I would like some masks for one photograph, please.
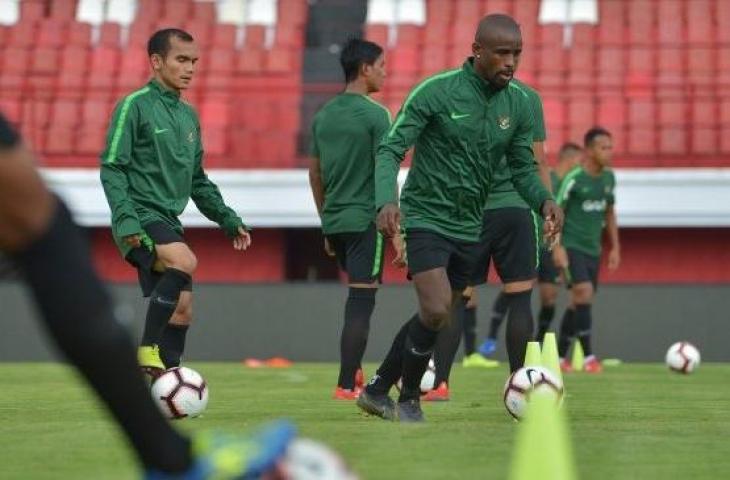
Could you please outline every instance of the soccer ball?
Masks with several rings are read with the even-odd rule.
[[[695,370],[700,364],[700,353],[697,348],[688,342],[675,342],[668,350],[666,354],[665,360],[668,367],[671,370],[678,373],[688,374]]]
[[[550,395],[554,397],[557,405],[562,402],[563,392],[563,386],[561,381],[557,377],[544,367],[536,366],[528,366],[519,369],[509,377],[504,387],[503,397],[505,406],[507,410],[514,418],[518,420],[522,418],[525,412],[530,396],[534,393]]]
[[[357,480],[356,476],[348,467],[340,455],[322,443],[306,438],[292,440],[283,459],[284,468],[290,476],[298,480]]]
[[[171,419],[179,419],[187,417],[196,417],[202,414],[208,404],[209,392],[206,382],[198,372],[186,367],[175,367],[166,371],[152,383],[151,390],[153,398],[164,415]]]
[[[422,377],[420,384],[420,389],[422,394],[427,393],[435,388],[435,381],[436,377],[435,372],[435,364],[432,358],[431,360],[430,358],[427,368]],[[399,392],[402,388],[402,379],[399,379],[396,384],[396,387]]]

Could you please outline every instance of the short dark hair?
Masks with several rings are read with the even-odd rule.
[[[565,142],[560,148],[558,152],[558,156],[561,157],[574,153],[578,153],[582,151],[582,147],[577,144],[573,142]]]
[[[152,56],[154,54],[159,54],[164,59],[171,48],[170,41],[171,37],[176,37],[183,41],[188,42],[194,41],[193,36],[187,32],[183,30],[175,28],[168,28],[166,29],[158,30],[149,38],[147,48],[148,56]]]
[[[584,137],[584,147],[590,147],[597,137],[602,136],[606,136],[610,137],[612,136],[610,132],[604,128],[599,126],[595,126],[587,131]]]
[[[373,65],[383,52],[383,49],[376,43],[357,38],[352,38],[343,47],[340,56],[340,61],[345,77],[345,81],[349,83],[357,79],[362,64]]]

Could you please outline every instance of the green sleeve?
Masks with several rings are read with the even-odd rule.
[[[200,136],[200,126],[198,125],[198,135],[196,149],[196,164],[192,180],[191,198],[201,213],[209,219],[219,225],[229,237],[233,237],[237,235],[239,226],[246,226],[236,212],[225,204],[219,189],[208,177],[204,170],[202,165],[203,151],[202,142]]]
[[[607,196],[607,202],[610,206],[615,204],[615,192],[614,194],[616,182],[615,175],[613,171],[609,170],[609,178]]]
[[[112,226],[116,236],[122,238],[127,236],[142,233],[142,227],[134,206],[128,194],[129,186],[127,175],[127,169],[132,159],[132,151],[137,128],[139,123],[139,109],[129,96],[117,105],[114,111],[107,135],[106,145],[101,157],[100,175],[103,188],[112,213]]]
[[[391,120],[390,113],[383,108],[375,112],[373,123],[372,138],[372,143],[373,151],[376,152],[378,147],[391,126]]]
[[[558,191],[556,198],[557,203],[564,209],[568,199],[571,191],[576,182],[575,178],[581,170],[579,168],[575,168],[569,172],[561,182]]]
[[[520,116],[520,122],[510,144],[507,149],[506,157],[511,173],[511,178],[516,190],[533,211],[540,212],[543,204],[546,200],[552,199],[552,196],[542,183],[538,174],[537,164],[535,160],[532,148],[534,122],[532,120],[532,115],[524,115]]]
[[[546,139],[546,133],[542,101],[538,93],[533,91],[530,96],[534,123],[534,127],[532,132],[533,142],[544,142]]]
[[[316,129],[317,121],[316,116],[312,124],[311,131],[311,139],[310,154],[312,157],[319,158],[320,153],[317,140]]]
[[[423,83],[414,89],[412,93],[408,96],[394,122],[385,135],[377,149],[375,163],[375,189],[376,209],[380,209],[384,205],[388,203],[397,203],[397,177],[400,164],[403,160],[406,153],[413,145],[428,122],[432,112],[427,95],[422,89]]]

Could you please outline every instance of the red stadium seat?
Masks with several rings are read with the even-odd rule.
[[[149,39],[155,30],[154,25],[146,19],[150,17],[140,17],[139,11],[136,20],[129,28],[126,50],[144,49],[146,52],[146,46]]]
[[[701,127],[712,127],[717,125],[719,121],[719,113],[718,102],[714,99],[694,99],[691,103],[691,119],[689,122],[694,128]]]
[[[424,76],[433,74],[449,67],[447,63],[447,51],[445,46],[441,45],[432,45],[428,47],[428,54],[423,56],[422,60],[421,71]],[[523,70],[522,64],[519,71]],[[387,58],[385,62],[389,62]]]
[[[539,37],[539,45],[544,49],[562,49],[564,45],[564,28],[562,25],[554,24],[546,24],[539,27],[540,36]]]
[[[0,70],[0,74],[23,74],[28,70],[29,64],[29,51],[25,48],[15,48],[11,47],[5,49],[0,57],[0,61],[2,66]]]
[[[663,100],[659,105],[659,115],[658,124],[661,126],[667,126],[671,127],[684,126],[688,123],[689,116],[689,112],[687,109],[687,102],[683,100]]]
[[[561,129],[567,125],[566,116],[566,110],[564,101],[550,97],[543,97],[543,101],[545,120],[547,124],[550,128]]]
[[[658,57],[658,61],[657,68],[658,76],[657,80],[659,85],[668,86],[675,86],[684,84],[685,80],[684,68],[686,63],[684,57],[684,49],[672,47],[662,48],[657,51]]]
[[[308,10],[308,4],[299,0],[278,0],[277,21],[277,25],[294,26],[294,25],[303,26],[306,22]]]
[[[514,0],[483,0],[483,4],[482,11],[484,15],[489,14],[497,13],[501,13],[509,15],[512,15],[513,8],[515,3]]]
[[[399,44],[397,48],[388,52],[388,65],[390,70],[394,72],[395,75],[402,74],[414,75],[420,72],[422,51],[418,48],[409,46],[402,46]]]
[[[642,99],[635,99],[629,102],[629,129],[640,128],[654,128],[656,111],[654,102],[652,100]]]
[[[714,84],[717,73],[716,58],[716,50],[711,48],[698,47],[693,47],[686,50],[687,59],[686,66],[686,76],[691,84],[695,85],[706,86]]]
[[[260,25],[248,25],[245,29],[245,40],[244,44],[246,48],[264,49],[266,40],[266,33],[267,27]]]
[[[385,48],[388,44],[389,32],[389,26],[384,24],[366,24],[365,37],[366,39],[375,43]]]
[[[537,82],[540,89],[549,88],[558,89],[564,85],[566,80],[567,66],[567,58],[566,51],[561,47],[543,47],[538,50],[537,59]]]
[[[686,6],[687,23],[687,42],[691,45],[709,45],[714,43],[715,39],[715,15],[711,8],[711,0],[694,0]]]
[[[76,129],[75,148],[76,152],[81,154],[93,156],[97,157],[101,154],[105,147],[105,141],[106,129],[100,126],[90,125],[83,125],[82,128]],[[96,159],[95,163],[99,161]]]
[[[600,99],[598,106],[597,122],[605,126],[610,130],[614,130],[623,127],[626,123],[626,103],[623,98],[615,96],[608,96]]]
[[[195,19],[185,24],[184,29],[192,35],[198,45],[204,49],[206,49],[211,46],[212,31],[215,27],[215,24],[205,20],[201,20],[195,17]],[[196,5],[202,2],[195,2]]]
[[[113,48],[117,48],[120,46],[121,28],[120,24],[116,23],[106,22],[102,24],[100,31],[100,35],[98,45]]]
[[[50,102],[43,99],[34,98],[34,99],[25,101],[23,105],[23,124],[33,128],[37,128],[41,129],[47,127],[50,121]]]
[[[210,25],[216,23],[216,7],[215,2],[194,1],[192,5],[192,13],[191,18],[194,18],[196,22],[206,23]]]
[[[446,46],[444,40],[450,38],[450,26],[446,19],[437,21],[435,20],[427,19],[428,23],[424,29],[422,37],[424,45],[430,48],[433,46],[439,46],[443,47]],[[384,38],[387,40],[387,26],[383,26],[385,30]],[[385,45],[385,43],[380,43],[380,45]]]
[[[274,73],[287,73],[296,70],[295,60],[292,56],[292,52],[288,49],[284,48],[273,48],[266,53],[264,67],[267,72]]]
[[[655,136],[655,130],[651,128],[638,127],[634,128],[632,127],[628,129],[628,153],[638,155],[655,155],[657,148]]]
[[[658,13],[658,40],[661,45],[673,45],[678,46],[685,43],[685,37],[684,24],[685,14],[683,4],[688,3],[683,0],[663,0],[657,3]]]
[[[81,123],[85,126],[92,126],[96,128],[102,127],[103,128],[107,126],[111,120],[111,115],[113,107],[109,102],[101,100],[89,99],[83,102],[81,106]]]
[[[587,88],[594,86],[595,49],[591,46],[584,47],[577,43],[568,50],[568,85],[572,87]]]
[[[235,48],[236,41],[237,29],[234,25],[222,24],[218,24],[213,30],[212,43],[214,47],[218,47],[226,49],[231,49]]]
[[[680,127],[664,127],[660,129],[659,138],[659,154],[674,155],[682,155],[686,154],[688,150],[687,145],[687,129]]]
[[[654,68],[655,57],[654,50],[648,48],[636,47],[628,48],[629,69],[627,73],[626,81],[628,88],[651,88],[655,82],[655,66]]]
[[[218,127],[218,128],[202,128],[203,143],[203,147],[206,155],[219,156],[228,153],[228,133],[226,129]]]
[[[229,103],[219,100],[205,101],[200,108],[200,116],[203,129],[210,127],[224,127],[228,125],[230,121],[229,110]]]
[[[164,3],[159,0],[138,0],[135,23],[139,21],[150,22],[162,18]]]
[[[692,154],[703,155],[710,155],[717,154],[719,150],[718,141],[718,130],[715,128],[694,126],[691,131],[690,150]]]
[[[45,47],[52,47],[56,48],[67,43],[67,21],[55,19],[44,19],[38,23],[37,38],[34,43],[36,46]]]
[[[237,53],[236,66],[236,72],[243,74],[258,74],[262,71],[265,52],[260,50],[247,49]]]
[[[650,0],[633,0],[627,3],[628,36],[628,43],[632,45],[652,45],[656,40],[656,14],[654,3]]]
[[[36,40],[36,24],[33,22],[21,22],[14,25],[7,30],[6,35],[6,41],[8,46],[21,47],[30,47],[34,45]]]
[[[91,25],[87,23],[71,22],[68,27],[67,40],[66,46],[71,45],[89,47],[91,40]]]
[[[20,23],[32,23],[32,21],[39,20],[45,16],[46,6],[46,0],[24,0],[20,2]]]
[[[59,50],[52,48],[45,48],[41,47],[34,50],[31,56],[31,72],[38,74],[55,74],[59,68]]]
[[[571,96],[568,107],[569,129],[569,134],[570,138],[581,138],[587,130],[597,123],[595,117],[595,103],[593,97],[579,97]]]
[[[13,123],[20,123],[22,116],[22,103],[16,98],[6,98],[0,97],[0,112]]]
[[[71,154],[74,150],[74,145],[75,129],[70,127],[56,125],[52,124],[46,134],[46,139],[44,147],[44,152],[50,154]]]
[[[626,11],[626,4],[622,1],[598,1],[599,13],[599,23],[597,28],[598,42],[602,47],[617,46],[622,46],[626,41],[626,30],[627,26]]]
[[[234,58],[235,51],[231,50],[223,50],[213,49],[204,53],[204,55],[200,61],[204,64],[199,68],[207,74],[213,73],[231,75],[235,67]]]
[[[597,51],[597,61],[596,84],[600,87],[619,87],[624,85],[624,79],[626,64],[625,60],[626,56],[623,48],[619,47],[604,47]]]
[[[398,25],[397,32],[397,42],[399,47],[402,46],[417,47],[423,44],[422,28],[416,25],[406,24]]]
[[[74,127],[79,123],[81,118],[80,111],[80,106],[78,101],[58,99],[51,104],[51,123],[54,125],[66,127]]]
[[[68,21],[72,21],[75,17],[77,4],[77,0],[52,0],[50,8],[50,14],[52,18]]]
[[[161,22],[174,26],[181,26],[191,17],[192,9],[192,0],[157,0],[161,3],[164,3],[163,12]]]
[[[91,51],[89,71],[93,73],[88,76],[88,85],[91,90],[108,90],[114,87],[116,77],[117,69],[121,59],[119,50],[106,46],[100,46],[95,48]]]
[[[426,0],[427,4],[426,15],[426,22],[429,27],[435,22],[439,22],[443,21],[445,23],[451,21],[452,11],[456,2],[445,2],[442,0]]]

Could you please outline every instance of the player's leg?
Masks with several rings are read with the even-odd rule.
[[[583,253],[569,250],[570,261],[582,265],[580,277],[574,279],[575,283],[571,291],[571,300],[575,308],[575,324],[576,334],[585,355],[584,363],[585,371],[591,373],[599,373],[602,369],[600,363],[593,353],[591,340],[592,328],[592,304],[597,280],[599,259]]]
[[[486,339],[479,347],[479,351],[484,357],[493,356],[498,346],[497,337],[498,339],[499,330],[507,314],[508,308],[508,298],[503,290],[500,291],[493,304],[488,333]]]
[[[555,315],[555,305],[557,300],[558,292],[559,273],[552,260],[552,252],[544,248],[541,249],[540,264],[538,268],[538,281],[540,297],[540,310],[538,314],[538,327],[536,336],[536,340],[542,343],[544,339],[545,334],[549,330]]]
[[[533,338],[534,323],[531,305],[532,289],[537,276],[538,256],[538,230],[537,219],[529,209],[517,208],[503,208],[492,211],[496,217],[494,224],[500,226],[501,235],[494,241],[493,254],[496,269],[504,285],[503,290],[506,300],[508,313],[507,318],[506,340],[507,350],[511,372],[515,371],[523,366],[527,343]]]
[[[185,349],[186,337],[189,328],[192,322],[193,312],[193,298],[192,291],[186,288],[193,288],[191,283],[188,287],[184,287],[180,295],[177,306],[170,320],[164,328],[159,343],[160,356],[166,368],[178,367]]]
[[[340,341],[340,370],[338,380],[338,388],[335,393],[336,398],[355,398],[363,386],[357,384],[358,371],[361,371],[361,363],[367,344],[371,318],[375,305],[375,299],[382,272],[383,250],[383,238],[372,223],[367,230],[360,234],[348,234],[346,241],[333,243],[336,249],[344,250],[343,261],[344,268],[348,272],[349,282],[348,296],[345,305],[343,326]]]
[[[560,326],[558,336],[558,351],[561,369],[566,372],[572,371],[571,365],[567,358],[568,351],[575,336],[576,329],[575,324],[575,308],[573,304],[569,304],[563,315]]]
[[[476,352],[476,317],[477,295],[474,287],[469,286],[464,291],[462,295],[462,302],[458,308],[461,312],[463,329],[464,347],[464,357],[468,357]]]

